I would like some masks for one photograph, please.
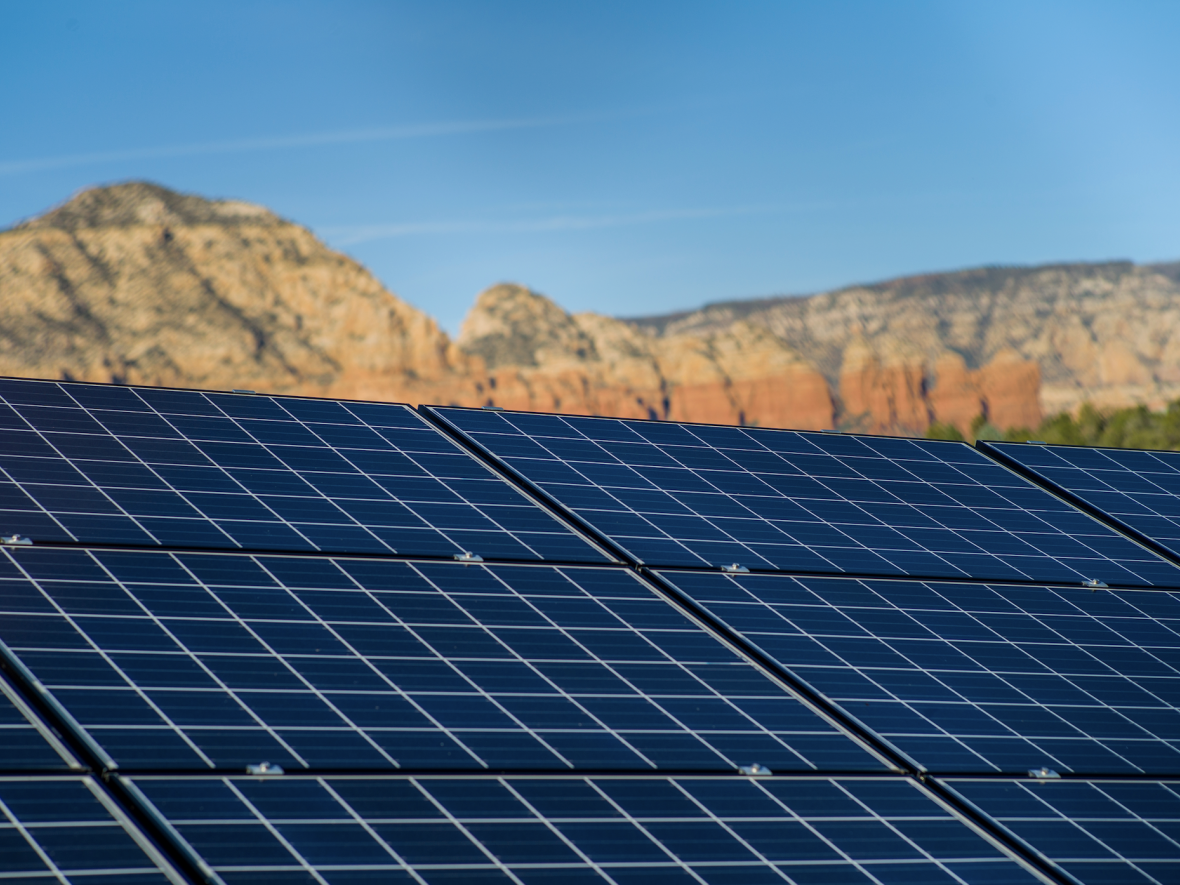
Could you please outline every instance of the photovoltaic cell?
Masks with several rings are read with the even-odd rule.
[[[903,776],[822,710],[856,719],[872,740],[893,745],[977,809],[1084,883],[1175,881],[1180,840],[1180,779],[1180,762],[1180,596],[1161,591],[1081,589],[1086,578],[1118,587],[1180,587],[1180,569],[966,445],[941,442],[438,408],[434,412],[500,463],[647,565],[708,617],[696,620],[405,406],[14,380],[0,382],[0,534],[31,536],[36,545],[0,548],[0,656],[14,682],[0,677],[0,881],[183,882],[113,797],[128,797],[199,864],[234,883],[698,883],[1015,883],[1041,880],[916,780]],[[996,445],[1025,466],[1179,553],[1179,455]],[[820,705],[801,699],[705,626],[717,621],[812,688]],[[43,691],[36,703],[90,758],[124,776],[113,794],[91,779],[19,692]],[[287,770],[269,778],[238,774],[263,760]],[[730,575],[693,569],[734,564],[773,574]],[[463,551],[517,564],[446,562]],[[757,762],[776,775],[742,778],[736,767]],[[1067,777],[1033,782],[1023,775],[1044,766]]]
[[[129,779],[200,857],[230,883],[296,881],[315,872],[329,882],[541,883],[716,883],[720,885],[771,883],[1032,883],[1039,879],[910,782],[856,779],[630,778],[290,777],[272,779],[136,777]]]
[[[177,547],[445,555],[472,552],[484,557],[602,562],[606,557],[426,423],[406,406],[2,379],[0,383],[0,534],[20,534],[33,540]]]
[[[1125,526],[1150,538],[1180,557],[1180,452],[1147,451],[1064,446],[988,443],[987,447],[1039,476]]]
[[[721,566],[735,563],[749,568],[807,572],[1079,583],[1089,578],[1127,586],[1180,586],[1180,570],[963,443],[642,421],[438,408],[433,411],[639,560],[657,566]]]
[[[81,768],[79,764],[61,743],[38,719],[4,675],[0,672],[0,771],[64,770]]]
[[[71,883],[75,885],[115,885],[122,882],[138,885],[182,885],[184,881],[90,777],[24,777],[0,776],[0,881]]]
[[[1176,882],[1180,871],[1180,783],[1173,781],[1096,781],[1070,780],[1012,781],[947,779],[947,785],[986,812],[1027,843],[1085,885],[1158,885]]]
[[[0,597],[0,640],[119,767],[142,769],[232,768],[268,760],[286,768],[729,769],[756,762],[776,770],[881,770],[884,764],[657,595],[626,569],[515,566],[150,551],[95,551],[35,547],[4,550]]]
[[[1157,591],[1092,591],[1081,588],[752,575],[664,573],[664,579],[928,770],[938,772],[1000,771],[1019,775],[1044,766],[1060,772],[1180,774],[1180,595]]]

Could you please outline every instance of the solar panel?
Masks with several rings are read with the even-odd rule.
[[[1165,841],[1180,838],[1175,811],[1097,813],[1082,793],[1124,783],[1180,794],[1158,778],[1180,778],[1180,596],[1158,590],[1081,588],[1088,578],[1119,588],[1180,588],[1180,568],[971,447],[953,443],[441,408],[424,418],[404,405],[0,380],[0,795],[0,875],[71,882],[182,881],[151,839],[192,878],[218,883],[579,883],[1004,883],[1047,881],[1042,853],[1085,882],[1167,881]],[[1076,855],[1059,852],[1066,818],[1082,835]]]
[[[1156,591],[1092,591],[1081,588],[752,575],[666,573],[662,576],[692,600],[929,771],[949,772],[998,771],[1019,774],[1046,766],[1060,772],[1179,774],[1180,770],[1180,595]]]
[[[765,883],[1030,883],[1042,880],[911,782],[840,778],[786,779],[659,777],[532,777],[466,778],[451,776],[402,778],[286,777],[268,779],[135,777],[127,779],[174,828],[192,851],[229,882],[324,881],[332,882],[541,883]]]
[[[34,712],[7,679],[0,672],[0,771],[68,770],[82,767],[56,735],[41,723]]]
[[[1171,781],[999,780],[977,781],[950,778],[947,785],[985,811],[1083,885],[1153,885],[1176,882],[1180,866],[1180,782]]]
[[[653,566],[740,566],[800,573],[836,573],[1079,583],[1088,579],[1128,586],[1180,586],[1180,569],[962,443],[641,421],[437,408],[432,411],[639,561]]]
[[[68,883],[102,885],[133,882],[137,885],[184,885],[185,881],[125,814],[89,776],[52,777],[0,776],[0,881]]]
[[[1180,557],[1180,452],[987,443],[988,450],[1029,471],[1129,529],[1143,535]]]
[[[135,768],[236,768],[259,762],[312,768],[728,769],[756,762],[776,770],[881,770],[885,764],[658,596],[628,569],[497,565],[355,559],[32,547],[4,550],[0,594],[0,641],[82,727],[109,764]]]
[[[3,379],[0,383],[0,535],[18,534],[33,540],[177,547],[454,556],[466,552],[509,559],[602,562],[607,557],[429,425],[407,406]]]

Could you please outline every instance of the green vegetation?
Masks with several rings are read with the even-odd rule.
[[[978,439],[1016,441],[1038,440],[1044,443],[1151,449],[1180,450],[1180,399],[1160,412],[1153,412],[1143,405],[1103,413],[1088,403],[1082,406],[1076,418],[1065,412],[1046,419],[1034,430],[1027,428],[1011,428],[1002,432],[986,421],[982,414],[972,421],[969,434],[965,437],[955,426],[937,421],[927,429],[926,438],[974,441]]]

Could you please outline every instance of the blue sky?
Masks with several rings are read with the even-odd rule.
[[[145,178],[179,190],[263,203],[366,264],[388,287],[456,331],[478,290],[504,279],[530,285],[568,308],[626,316],[688,309],[713,300],[809,292],[897,275],[980,265],[1117,259],[1180,260],[1180,4],[1119,2],[825,2],[821,3],[207,2],[197,3],[9,3],[0,8],[0,228],[41,211],[92,184]]]

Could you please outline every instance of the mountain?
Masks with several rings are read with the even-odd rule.
[[[1180,396],[1180,263],[1134,266],[1130,261],[1017,268],[987,268],[910,277],[802,298],[783,298],[714,304],[697,311],[632,321],[656,337],[713,334],[740,322],[760,326],[808,357],[841,395],[846,415],[860,411],[864,366],[879,366],[878,379],[868,387],[891,391],[902,418],[911,398],[905,385],[915,383],[941,419],[957,420],[940,398],[948,381],[955,387],[964,371],[977,373],[979,390],[1004,423],[1030,420],[1011,411],[1013,391],[996,391],[997,375],[1009,375],[1022,362],[1035,365],[1040,375],[1039,406],[1045,415],[1074,409],[1088,401],[1101,408],[1144,403],[1156,408]],[[1031,371],[1020,383],[1035,383]]]
[[[431,318],[392,295],[359,264],[327,248],[307,230],[252,204],[182,195],[152,184],[131,183],[86,190],[54,210],[0,234],[0,374],[110,382],[384,399],[436,399],[463,382],[474,366]]]
[[[1106,408],[1142,402],[1155,407],[1180,396],[1180,264],[1137,266],[1126,262],[981,269],[911,277],[815,295],[717,303],[693,312],[628,319],[570,313],[526,287],[502,283],[480,294],[454,342],[425,314],[392,295],[361,265],[319,242],[310,231],[255,205],[175,193],[157,185],[136,182],[90,189],[41,216],[0,233],[0,374],[470,405],[770,426],[920,433],[934,420],[965,427],[980,414],[999,427],[1034,426],[1045,416],[1089,401]]]

